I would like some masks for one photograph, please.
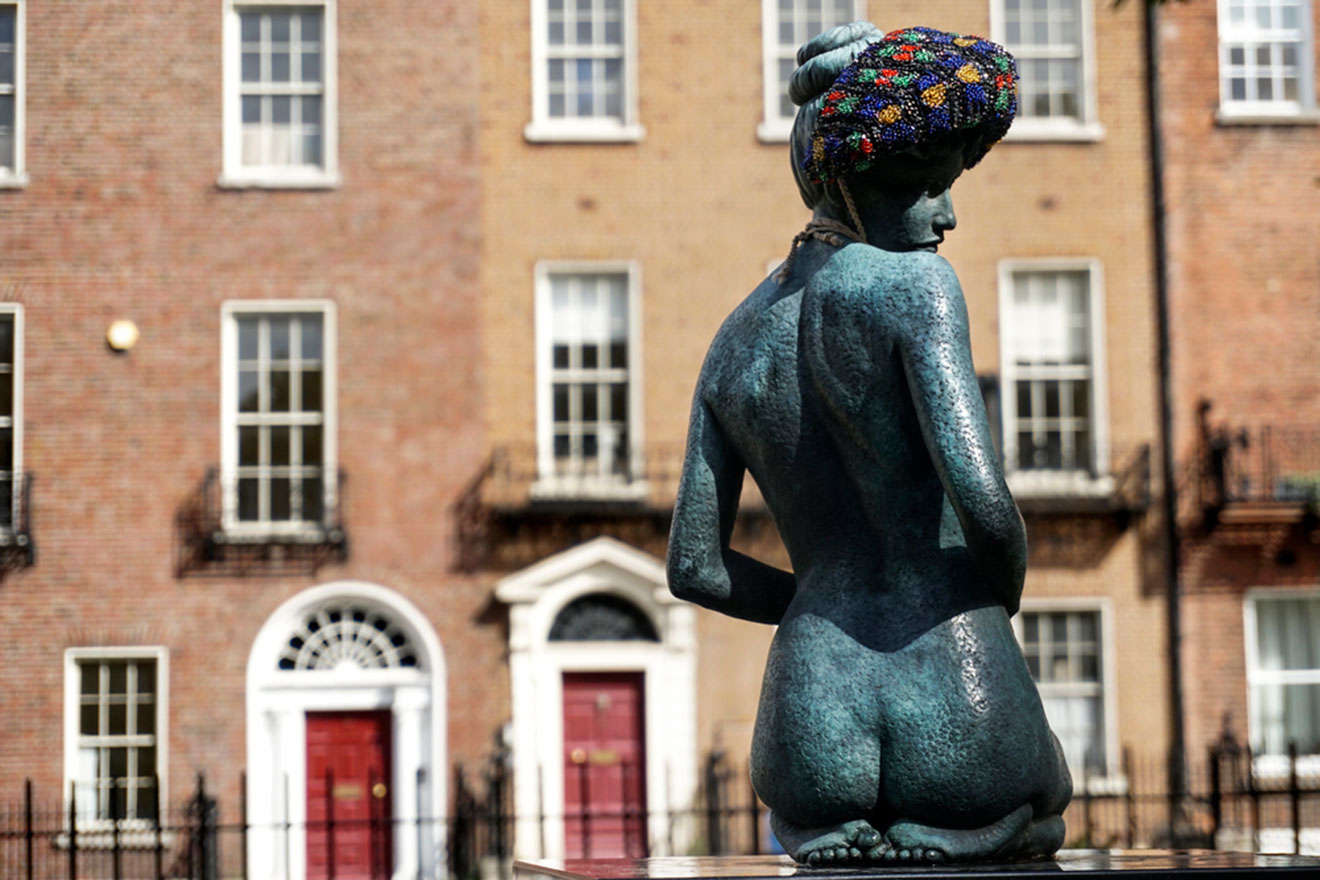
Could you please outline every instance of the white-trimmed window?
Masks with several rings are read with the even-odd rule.
[[[25,2],[0,2],[0,187],[21,185],[27,181],[24,171],[24,49],[25,35],[24,24]]]
[[[16,304],[0,304],[0,543],[10,542],[23,523],[22,457],[23,447],[23,307]]]
[[[1225,117],[1293,117],[1314,112],[1313,33],[1309,0],[1220,0],[1218,7],[1220,91],[1220,116]]]
[[[763,74],[764,109],[762,122],[758,128],[758,137],[765,142],[785,142],[789,137],[797,109],[788,96],[788,82],[797,65],[796,54],[801,45],[830,28],[865,18],[866,10],[865,0],[762,0]]]
[[[637,106],[636,0],[532,0],[532,120],[524,130],[528,141],[630,141],[640,139],[644,132],[638,121]]]
[[[321,187],[337,185],[335,1],[290,3],[275,0],[254,4],[226,0],[224,27],[224,168],[220,183],[227,186]]]
[[[162,647],[118,647],[110,648],[75,648],[65,651],[65,755],[66,799],[71,782],[76,792],[79,826],[119,819],[125,823],[156,819],[159,804],[167,803],[163,790],[166,780],[168,697],[168,654]],[[158,779],[163,791],[155,790]]]
[[[638,479],[641,471],[640,403],[641,399],[638,312],[640,269],[635,263],[544,263],[537,265],[538,452],[539,478],[535,490],[538,494],[591,497],[643,491]]]
[[[1252,591],[1245,601],[1245,635],[1249,706],[1250,740],[1255,754],[1266,757],[1287,755],[1290,742],[1296,744],[1300,755],[1320,754],[1320,594],[1278,591]]]
[[[1094,260],[1035,260],[1002,262],[1000,268],[1001,396],[1005,466],[1015,491],[1071,489],[1100,488],[1096,480],[1109,474],[1101,267]]]
[[[221,479],[223,527],[231,537],[322,533],[336,504],[335,403],[335,309],[326,301],[241,301],[225,303],[222,310],[222,414]]]
[[[993,39],[1003,44],[1018,60],[1018,115],[1008,135],[1010,139],[1061,139],[1084,140],[1098,139],[1103,133],[1098,122],[1095,93],[1093,17],[1090,0],[991,0],[991,27]]]
[[[1107,778],[1115,768],[1116,731],[1113,721],[1113,700],[1109,646],[1113,644],[1103,603],[1084,602],[1026,603],[1014,623],[1031,676],[1037,684],[1050,727],[1058,737],[1076,782]]]

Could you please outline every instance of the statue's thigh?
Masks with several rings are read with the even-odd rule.
[[[759,795],[772,808],[797,822],[814,825],[854,819],[871,814],[878,798],[880,779],[879,707],[876,681],[871,668],[874,664],[853,641],[831,627],[806,625],[777,634],[767,667],[753,742],[753,781]]]
[[[907,657],[895,657],[894,680],[903,684],[891,689],[886,703],[887,731],[883,768],[885,800],[896,815],[927,821],[956,819],[963,828],[995,821],[1025,803],[1038,803],[1058,773],[1054,746],[1034,684],[1029,679],[1017,645],[993,633],[941,628],[931,630]]]

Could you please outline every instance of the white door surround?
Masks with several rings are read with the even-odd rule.
[[[515,825],[514,857],[562,859],[564,853],[563,808],[564,801],[562,687],[564,672],[607,671],[640,671],[644,677],[648,833],[651,855],[666,855],[687,850],[683,823],[670,827],[671,816],[691,809],[697,784],[694,609],[669,593],[662,562],[614,539],[602,537],[551,557],[498,582],[495,597],[509,605]],[[548,635],[559,612],[572,601],[591,594],[606,594],[627,600],[651,620],[660,641],[551,641]],[[545,816],[544,834],[537,824]]]
[[[301,825],[306,819],[306,715],[307,711],[390,710],[393,727],[392,815],[396,821],[393,845],[395,879],[432,875],[443,864],[444,822],[417,824],[416,819],[444,816],[447,804],[445,661],[438,638],[423,614],[407,599],[384,587],[360,581],[338,581],[307,589],[284,602],[266,621],[253,643],[246,675],[247,793],[249,832],[248,875],[256,880],[301,880],[306,874],[306,839]]]

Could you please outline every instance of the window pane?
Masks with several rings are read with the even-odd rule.
[[[243,412],[259,412],[259,398],[258,375],[255,370],[239,370],[238,397],[238,409]]]
[[[97,704],[93,703],[91,704],[85,704],[80,707],[80,734],[85,735],[97,735],[99,732],[99,713]]]
[[[269,355],[272,360],[287,360],[290,356],[290,318],[281,316],[269,318]]]
[[[627,422],[627,383],[616,383],[611,386],[610,393],[610,409],[607,417],[613,420]]]
[[[301,33],[301,39],[303,43],[319,43],[321,36],[322,11],[318,10],[304,10],[299,14]]]
[[[240,15],[240,26],[241,40],[244,42],[258,42],[260,39],[260,34],[261,14],[257,12],[242,12]]]
[[[269,412],[288,412],[290,408],[290,375],[288,370],[271,370],[269,374],[270,388]]]
[[[110,661],[105,664],[109,671],[108,694],[121,695],[127,693],[127,663],[123,661]]]
[[[0,415],[8,417],[12,417],[13,413],[13,373],[5,372],[0,374]],[[5,455],[4,460],[9,460],[9,456]]]
[[[597,387],[593,384],[583,385],[581,392],[582,421],[593,422],[599,418],[597,402],[598,398],[597,393]]]
[[[304,51],[300,57],[301,69],[299,78],[301,82],[310,83],[319,83],[321,79],[321,53]]]
[[[301,339],[301,358],[305,360],[320,360],[323,356],[322,331],[322,319],[320,315],[309,315],[300,316],[299,320]]]
[[[254,478],[243,478],[238,480],[238,519],[245,521],[255,521],[260,519],[259,506],[259,495],[258,480]]]
[[[302,428],[302,463],[308,465],[319,465],[323,462],[322,441],[322,429],[318,426],[311,426]]]
[[[127,708],[126,704],[120,703],[113,703],[108,706],[108,724],[107,733],[110,735],[123,735],[127,732],[126,727]]]
[[[7,85],[12,85],[14,82],[14,56],[11,50],[4,48],[0,48],[0,84]]]
[[[270,519],[283,521],[290,519],[291,509],[290,480],[286,478],[272,478],[270,482]]]
[[[238,336],[238,355],[241,360],[253,360],[258,357],[259,335],[259,324],[258,319],[251,317],[242,317],[237,320]]]
[[[256,82],[260,81],[260,55],[256,52],[243,52],[241,59],[241,79],[245,82]]]
[[[254,426],[241,426],[239,432],[238,465],[243,466],[251,466],[260,464],[260,429]]]
[[[286,426],[272,426],[269,430],[270,454],[270,464],[274,466],[287,466],[290,462],[290,428]]]
[[[553,400],[552,404],[553,420],[557,422],[567,422],[569,419],[569,396],[567,384],[558,383],[553,386],[552,393]]]
[[[304,370],[301,375],[302,389],[302,395],[301,408],[303,412],[319,412],[322,408],[322,370]]]
[[[81,675],[81,682],[80,693],[83,695],[96,695],[99,691],[99,664],[95,662],[80,662],[79,667]]]
[[[270,57],[270,81],[278,83],[285,83],[290,81],[291,64],[290,63],[290,54],[287,52],[273,52]]]
[[[135,732],[139,734],[155,734],[155,707],[154,703],[148,703],[144,704],[140,703],[136,707]]]
[[[307,478],[302,483],[302,517],[305,521],[314,522],[320,522],[323,518],[324,513],[323,506],[323,482],[317,478]]]
[[[270,26],[270,38],[273,43],[287,43],[290,38],[292,13],[284,12],[269,12]]]
[[[274,96],[269,99],[271,110],[271,120],[274,125],[288,125],[291,121],[291,116],[292,98],[289,96]]]

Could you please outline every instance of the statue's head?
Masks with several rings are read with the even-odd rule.
[[[946,191],[961,171],[976,164],[1007,131],[1016,111],[1014,60],[1003,48],[987,40],[920,27],[906,28],[883,35],[868,22],[856,22],[829,30],[801,47],[788,94],[800,108],[793,127],[791,150],[794,173],[803,199],[810,209],[829,202],[842,217],[840,182],[856,197],[862,212],[882,213],[880,226],[902,233],[902,224],[914,225],[904,244],[919,247],[929,243],[931,226],[952,228],[952,210]],[[867,222],[871,240],[884,234]],[[947,220],[933,215],[947,209]]]

